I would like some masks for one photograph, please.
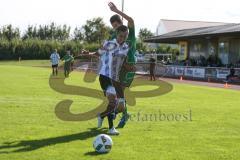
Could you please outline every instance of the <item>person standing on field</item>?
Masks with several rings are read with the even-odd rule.
[[[63,57],[64,65],[64,73],[65,77],[69,77],[70,70],[71,68],[71,64],[74,59],[72,55],[70,54],[70,50],[68,50],[66,55]]]
[[[153,81],[151,80],[155,81],[156,80],[155,75],[156,59],[155,61],[155,59],[152,54],[151,57],[149,61],[150,63],[150,81]]]
[[[52,54],[51,54],[50,58],[52,65],[52,73],[53,77],[55,74],[57,77],[58,73],[58,66],[60,59],[60,57],[58,53],[57,54],[57,50],[56,48]]]

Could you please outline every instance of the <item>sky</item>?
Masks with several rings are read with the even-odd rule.
[[[69,25],[73,28],[82,26],[89,19],[97,17],[102,17],[107,25],[110,25],[109,18],[114,14],[108,7],[109,0],[0,0],[0,26],[8,24],[12,24],[22,30],[26,29],[28,25],[48,24],[51,22],[55,22],[58,24],[65,24]],[[160,19],[187,20],[203,21],[224,22],[240,23],[240,0],[223,0],[225,1],[217,0],[124,0],[125,3],[124,8],[125,13],[132,17],[135,21],[136,31],[138,32],[140,28],[149,28],[154,34]],[[112,0],[120,10],[122,0]]]

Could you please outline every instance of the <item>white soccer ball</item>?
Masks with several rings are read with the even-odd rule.
[[[99,134],[101,135],[98,135],[95,139],[93,143],[93,146],[96,152],[101,153],[105,153],[110,152],[111,148],[112,148],[113,142],[110,136],[103,134]]]

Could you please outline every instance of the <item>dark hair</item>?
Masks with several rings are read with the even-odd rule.
[[[117,15],[114,15],[110,18],[110,22],[111,24],[115,22],[121,23],[122,25],[122,21],[119,15],[115,14]]]
[[[116,30],[117,33],[121,32],[125,32],[128,31],[128,27],[124,25],[120,25],[122,26],[119,26]]]

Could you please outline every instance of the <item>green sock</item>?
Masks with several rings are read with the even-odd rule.
[[[123,112],[123,116],[127,114],[127,107],[125,107],[125,110]]]

